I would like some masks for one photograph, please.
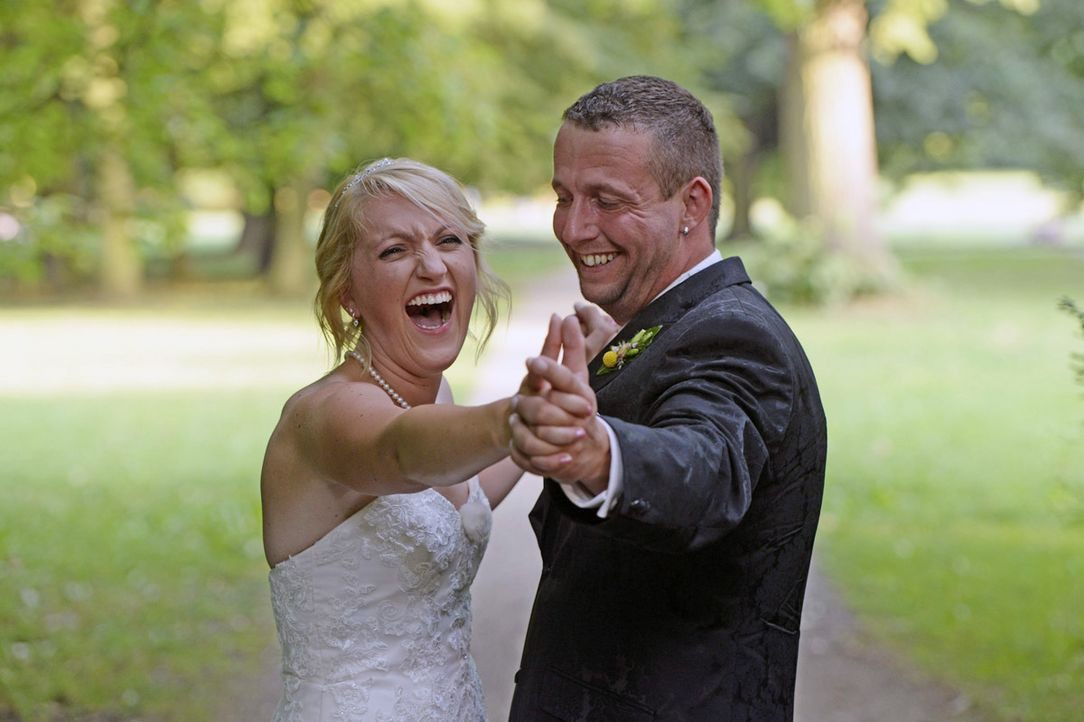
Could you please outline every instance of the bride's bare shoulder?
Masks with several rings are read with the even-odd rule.
[[[390,409],[384,392],[372,384],[353,379],[346,375],[333,372],[293,393],[285,402],[273,436],[307,445],[315,441],[320,445],[330,443],[345,436],[351,438],[363,430],[367,423],[358,423],[363,419],[367,422],[382,418]]]
[[[352,379],[336,370],[315,381],[293,393],[286,401],[281,416],[285,418],[298,413],[306,414],[314,411],[325,410],[344,404],[366,403],[370,385]],[[374,398],[379,398],[375,393]]]

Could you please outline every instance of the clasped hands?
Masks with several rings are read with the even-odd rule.
[[[513,412],[509,420],[511,435],[510,450],[513,461],[527,472],[552,478],[564,484],[579,484],[595,495],[606,489],[609,476],[610,458],[609,434],[597,416],[597,401],[588,381],[587,362],[618,332],[617,324],[597,308],[586,304],[576,304],[576,313],[563,319],[554,314],[551,318],[540,355],[526,359],[527,372],[513,401]]]

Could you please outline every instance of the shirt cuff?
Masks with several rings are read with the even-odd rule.
[[[561,488],[570,501],[579,508],[588,509],[597,509],[598,518],[606,518],[609,512],[619,499],[623,481],[623,466],[621,453],[615,432],[600,416],[599,419],[609,436],[611,459],[607,489],[594,496],[588,489],[578,482],[573,484],[560,484]]]

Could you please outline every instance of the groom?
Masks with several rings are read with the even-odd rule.
[[[754,288],[738,258],[722,259],[714,245],[722,164],[710,111],[683,88],[660,78],[636,76],[600,85],[566,110],[554,147],[555,233],[577,270],[582,293],[624,327],[589,365],[534,359],[531,372],[553,386],[549,396],[521,397],[513,423],[513,458],[528,470],[549,477],[530,518],[541,548],[543,566],[512,703],[510,720],[697,720],[759,722],[792,720],[801,607],[822,496],[826,450],[825,419],[812,369],[788,325]],[[597,403],[598,415],[584,421],[586,434],[567,448],[553,447],[545,429],[561,423],[560,393],[578,389]],[[581,319],[589,329],[598,325],[580,308]]]

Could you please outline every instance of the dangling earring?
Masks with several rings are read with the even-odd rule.
[[[359,317],[353,317],[352,323],[352,327],[356,329],[360,327],[360,321]]]

